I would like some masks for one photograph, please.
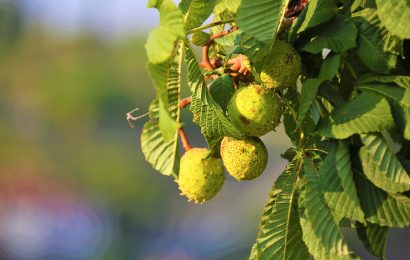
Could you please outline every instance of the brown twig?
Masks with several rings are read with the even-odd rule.
[[[214,42],[215,39],[223,37],[239,29],[239,27],[237,26],[233,26],[231,29],[220,32],[215,34],[211,36],[210,40],[203,46],[202,54],[202,58],[201,67],[207,71],[210,71],[214,69],[215,68],[213,64],[211,62],[209,58],[209,51],[210,47]]]
[[[182,126],[178,131],[181,139],[181,141],[183,148],[185,151],[186,152],[192,149],[192,148],[189,143],[188,139],[184,130]]]
[[[180,101],[178,105],[179,108],[182,109],[191,104],[191,101],[192,97],[190,96],[181,100]]]

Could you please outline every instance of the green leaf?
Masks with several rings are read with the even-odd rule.
[[[159,10],[160,16],[160,22],[159,26],[150,32],[145,46],[149,62],[153,64],[157,64],[165,62],[170,59],[174,51],[176,41],[185,37],[184,22],[182,13],[175,5],[171,0],[164,0],[160,1],[159,0],[155,1],[150,1],[149,7],[155,7]]]
[[[159,97],[151,103],[149,110],[149,121],[144,125],[141,137],[141,148],[145,158],[156,170],[165,175],[172,175],[176,177],[179,171],[179,161],[178,134],[175,130],[171,139],[165,139],[160,128],[160,122],[163,115],[160,115],[159,101]],[[180,110],[178,106],[180,95],[180,78],[182,58],[182,51],[175,58],[172,63],[168,64],[169,69],[167,74],[153,75],[153,78],[158,81],[165,79],[165,85],[167,94],[166,99],[167,106],[171,119],[175,122],[179,122]]]
[[[287,259],[291,260],[296,259],[310,259],[307,249],[301,238],[302,232],[299,221],[297,206],[297,193],[296,195],[298,173],[301,169],[301,162],[295,160],[290,162],[285,171],[279,176],[272,189],[270,197],[261,220],[258,236],[256,242],[253,247],[250,259]]]
[[[357,134],[373,132],[378,132],[385,129],[390,129],[394,124],[390,109],[389,103],[381,96],[370,92],[364,92],[353,100],[344,104],[340,107],[335,108],[332,112],[329,118],[326,119],[319,122],[319,128],[318,133],[323,136],[339,139],[343,139],[349,137],[354,134]]]
[[[207,43],[210,39],[210,34],[200,31],[192,34],[192,36],[191,40],[195,45],[199,46],[203,46],[207,44]]]
[[[308,5],[305,17],[298,31],[299,33],[307,29],[318,25],[328,21],[335,15],[338,11],[336,4],[333,0],[311,0]]]
[[[200,26],[211,14],[214,8],[218,1],[219,0],[209,0],[205,1],[201,0],[182,0],[180,4],[179,3],[179,7],[184,14],[185,19],[185,29],[189,30],[190,29]]]
[[[287,135],[291,140],[294,145],[297,146],[300,140],[300,128],[298,128],[298,124],[296,112],[291,111],[290,108],[295,109],[297,110],[299,106],[299,98],[300,100],[299,94],[296,89],[297,88],[289,88],[283,98],[289,105],[285,107],[283,114],[283,120],[285,131]]]
[[[376,72],[386,72],[395,67],[396,66],[397,56],[387,52],[384,50],[385,46],[385,38],[388,37],[388,32],[380,28],[380,22],[377,16],[375,9],[366,9],[357,13],[353,19],[357,25],[359,30],[356,50],[357,54],[363,63],[370,69]]]
[[[367,178],[376,186],[388,192],[403,192],[410,189],[410,178],[409,176],[383,137],[379,134],[369,134],[365,135],[361,135],[361,139],[364,145],[360,150],[360,157],[363,171]]]
[[[358,236],[363,243],[366,248],[374,255],[381,259],[385,259],[386,242],[388,233],[388,228],[369,223],[368,222],[366,226],[360,223],[357,223],[357,232]]]
[[[242,0],[237,13],[237,22],[240,28],[246,33],[269,46],[272,46],[281,22],[284,16],[289,0],[279,0],[275,1],[269,0]]]
[[[396,123],[396,127],[400,130],[400,132],[406,140],[410,140],[410,107],[401,107],[394,103],[392,103],[391,106],[393,115]]]
[[[318,90],[320,86],[320,85],[326,80],[322,79],[311,78],[303,82],[302,90],[300,98],[299,113],[299,120],[302,124],[307,114],[311,108],[313,103],[316,98]]]
[[[220,0],[218,4],[215,6],[214,11],[215,15],[221,14],[221,13],[225,12],[236,13],[240,5],[241,1],[242,0]]]
[[[397,36],[403,39],[410,39],[410,26],[409,28],[410,20],[410,4],[408,0],[391,0],[387,1],[383,0],[376,0],[377,9],[377,13],[380,18],[382,25],[386,27],[392,34]]]
[[[231,136],[239,139],[244,137],[243,133],[236,128],[224,114],[223,110],[221,108],[210,95],[202,73],[195,55],[191,49],[187,45],[185,57],[188,69],[188,83],[192,92],[192,97],[190,109],[194,116],[193,121],[201,126],[201,131],[207,139],[212,138],[219,138],[225,136]]]
[[[362,208],[365,214],[366,221],[382,226],[397,227],[405,227],[410,225],[410,200],[406,196],[397,194],[390,194],[378,188],[366,179],[358,174],[355,174],[355,180],[359,197],[361,202]]]
[[[172,139],[175,135],[176,131],[180,128],[180,124],[173,119],[170,114],[169,109],[170,105],[168,101],[169,89],[169,85],[180,85],[179,79],[180,71],[180,62],[174,60],[172,63],[168,61],[160,64],[152,64],[148,62],[147,69],[149,73],[155,87],[157,91],[158,105],[159,115],[159,127],[163,136],[164,140],[168,141]],[[176,59],[181,59],[181,54],[176,55]]]
[[[339,15],[336,15],[331,21],[323,25],[316,28],[313,33],[309,33],[309,36],[311,36],[311,40],[307,44],[302,47],[302,50],[312,53],[320,53],[325,48],[330,49],[338,53],[356,47],[356,43],[357,29],[354,23],[350,18]]]
[[[235,90],[232,79],[229,75],[223,75],[212,82],[209,87],[209,91],[212,97],[218,104],[222,109],[224,111],[226,111],[227,106]]]
[[[320,191],[317,174],[311,159],[306,159],[304,165],[304,170],[306,182],[304,193],[304,201],[305,211],[300,217],[300,221],[303,232],[303,240],[308,247],[310,254],[316,259],[351,259],[354,257],[347,244],[331,211],[326,204],[323,195]]]
[[[353,12],[355,11],[360,7],[364,8],[365,4],[367,0],[356,0],[352,3],[350,11]]]
[[[241,36],[242,32],[241,30],[237,30],[225,36],[220,38],[215,39],[215,42],[220,45],[222,46],[229,47],[233,47],[238,44],[237,43],[238,40]]]
[[[367,91],[371,91],[382,95],[391,100],[397,103],[402,106],[409,107],[410,107],[410,89],[404,89],[400,87],[393,85],[381,84],[375,83],[371,83],[369,84],[363,84],[358,86],[357,88],[361,90]]]
[[[256,68],[256,70],[260,72],[262,68],[264,59],[265,59],[268,54],[268,52],[267,48],[265,44],[257,40],[253,37],[248,34],[244,33],[243,33],[241,37],[240,45],[241,53],[248,57],[248,58],[253,64]]]
[[[410,76],[403,76],[397,75],[383,76],[375,74],[368,74],[363,77],[358,81],[357,85],[364,84],[374,82],[387,83],[391,83],[393,82],[399,86],[405,88],[410,89]]]
[[[320,71],[319,78],[328,80],[332,80],[336,75],[339,69],[341,62],[341,55],[339,54],[332,54],[332,53],[327,56],[322,65]]]
[[[336,212],[341,217],[364,222],[364,214],[361,208],[353,178],[353,173],[351,169],[350,155],[348,146],[342,142],[336,143],[333,141],[328,149],[328,154],[322,164],[319,171],[319,184],[325,200],[328,206]]]

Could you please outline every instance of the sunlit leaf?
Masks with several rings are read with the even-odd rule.
[[[328,149],[328,153],[319,170],[319,185],[327,205],[342,217],[364,222],[364,214],[361,208],[353,178],[353,173],[351,168],[350,155],[348,148],[348,146],[343,143],[339,143],[333,142]]]
[[[164,73],[156,74],[162,71],[160,70],[154,70],[152,76],[155,85],[160,85],[161,88],[166,87],[162,90],[165,94],[156,98],[151,104],[149,111],[149,120],[144,126],[141,137],[141,148],[146,159],[156,170],[165,175],[170,175],[177,176],[179,169],[179,161],[178,134],[176,129],[172,129],[172,123],[170,129],[161,129],[160,124],[163,114],[160,114],[159,99],[162,98],[166,98],[165,102],[167,109],[165,107],[161,108],[166,112],[173,122],[179,122],[180,110],[178,106],[180,95],[180,78],[182,58],[182,52],[179,52],[171,63],[168,64],[168,69],[166,69]],[[172,138],[165,138],[162,132],[168,132],[172,134]]]
[[[338,10],[336,4],[334,0],[310,0],[307,9],[303,22],[297,32],[301,32],[307,29],[318,25],[328,21],[336,14]]]
[[[386,241],[387,241],[388,229],[387,227],[382,227],[371,223],[367,223],[366,225],[360,224],[362,223],[357,223],[357,228],[356,228],[358,236],[368,250],[373,254],[381,259],[385,259]]]
[[[386,38],[391,39],[388,34],[388,32],[380,28],[380,22],[375,9],[366,9],[357,13],[356,13],[353,19],[358,27],[358,33],[357,48],[356,50],[357,54],[363,63],[370,69],[376,72],[385,72],[395,67],[397,58],[397,56],[385,51],[385,44],[389,44]]]
[[[364,211],[366,220],[372,223],[380,226],[397,227],[405,227],[410,225],[410,199],[403,195],[387,193],[374,185],[364,177],[355,174],[355,179],[358,193],[363,211]]]
[[[353,100],[333,110],[329,118],[324,120],[319,123],[320,127],[318,131],[321,135],[339,139],[343,139],[355,134],[374,132],[380,131],[386,129],[390,129],[394,124],[389,104],[382,96],[368,92],[364,92]]]
[[[155,1],[150,1],[149,7],[154,7],[158,9],[160,14],[160,24],[153,30],[149,33],[147,41],[145,45],[146,50],[149,62],[153,64],[157,64],[165,62],[171,57],[175,49],[176,41],[185,37],[184,20],[182,12],[177,8],[172,0],[160,0]]]
[[[312,36],[310,41],[302,47],[302,50],[313,53],[320,53],[325,48],[332,50],[336,52],[341,52],[356,47],[356,43],[357,29],[354,23],[350,18],[339,15],[336,15],[333,19],[324,25],[318,27],[311,33],[308,34]]]
[[[242,0],[237,13],[237,22],[241,29],[246,33],[270,47],[274,41],[281,22],[284,16],[289,0],[279,0],[275,1],[269,0]]]
[[[188,30],[199,26],[209,17],[218,1],[219,0],[209,0],[205,1],[201,0],[182,0],[180,4],[179,3],[179,8],[183,11],[185,19],[185,28]]]
[[[361,139],[364,145],[360,150],[360,158],[364,173],[371,182],[378,187],[386,191],[394,193],[397,192],[403,192],[410,189],[410,178],[409,176],[383,137],[379,134],[369,134],[365,135],[361,135]]]
[[[354,254],[350,251],[346,242],[331,211],[326,204],[325,200],[319,186],[317,173],[311,159],[307,159],[304,163],[304,170],[306,181],[304,196],[304,214],[301,214],[300,219],[303,232],[303,240],[308,247],[310,254],[316,259],[350,259],[354,258]]]
[[[291,260],[296,259],[311,259],[306,247],[302,240],[302,231],[299,223],[299,219],[297,207],[297,177],[301,169],[301,162],[296,160],[289,163],[285,171],[277,179],[272,190],[268,203],[265,207],[261,221],[258,236],[256,242],[253,247],[250,259],[287,259]]]
[[[410,39],[410,26],[409,28],[410,20],[410,4],[408,0],[376,0],[377,9],[377,13],[380,18],[382,25],[386,27],[393,35],[397,35],[401,38]]]

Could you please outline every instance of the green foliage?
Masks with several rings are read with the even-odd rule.
[[[217,2],[217,0],[210,0],[206,1],[198,0],[182,0],[179,6],[182,11],[183,11],[185,18],[185,29],[191,29],[199,26],[209,17],[213,10]]]
[[[366,248],[373,254],[381,259],[385,259],[384,254],[385,256],[386,243],[388,232],[388,228],[369,223],[366,224],[366,226],[358,222],[357,232],[359,237],[363,242]]]
[[[179,39],[185,36],[184,25],[184,20],[182,12],[176,7],[172,0],[154,0],[149,3],[148,7],[153,7],[157,8],[160,14],[160,23],[158,27],[149,33],[146,45],[145,45],[149,61],[154,64],[165,62],[170,58],[175,48],[175,42]]]
[[[324,119],[321,123],[321,127],[318,131],[321,135],[338,139],[344,139],[353,135],[354,134],[358,134],[374,132],[390,129],[393,125],[393,120],[388,102],[381,96],[368,92],[364,92],[351,101],[333,110],[329,117]]]
[[[179,116],[180,112],[178,107],[180,88],[180,80],[182,56],[182,51],[180,54],[176,55],[169,67],[161,64],[157,65],[149,65],[148,69],[157,91],[158,98],[152,102],[149,112],[150,120],[144,126],[141,138],[141,147],[147,161],[151,163],[155,169],[165,175],[172,175],[177,176],[179,169],[179,154],[177,134],[175,126],[179,120]]]
[[[303,240],[306,244],[309,250],[309,253],[316,259],[350,259],[353,257],[341,232],[334,214],[327,205],[324,197],[320,190],[318,178],[312,159],[305,160],[304,166],[305,180],[306,180],[305,189],[302,194],[304,198],[303,205],[305,208],[304,212],[301,216],[300,222],[303,230]]]
[[[327,205],[339,215],[352,220],[356,220],[363,223],[364,221],[364,214],[361,208],[353,178],[353,173],[351,167],[350,155],[347,145],[341,142],[340,143],[332,142],[329,146],[327,155],[320,167],[319,174],[319,185]]]
[[[384,29],[380,27],[380,22],[375,9],[365,9],[356,13],[354,20],[358,26],[357,53],[362,62],[370,69],[377,72],[386,72],[395,67],[397,59],[397,56],[385,51],[385,46],[390,44],[390,34]],[[395,46],[387,46],[387,50],[395,49]]]
[[[325,26],[318,27],[312,30],[309,34],[310,41],[302,47],[302,50],[313,53],[320,53],[325,48],[332,50],[336,52],[342,52],[355,47],[356,45],[357,28],[351,18],[340,15],[337,15]]]
[[[376,0],[377,9],[377,13],[381,20],[383,26],[385,26],[392,34],[401,37],[399,38],[410,39],[410,30],[409,26],[410,20],[410,6],[408,0],[389,0],[391,1]]]
[[[410,201],[408,194],[410,189],[408,141],[410,137],[410,69],[404,59],[410,21],[405,0],[387,1],[339,1],[311,0],[305,9],[296,11],[299,1],[240,0],[236,1],[181,1],[178,9],[166,0],[150,4],[160,9],[162,30],[166,28],[172,37],[166,34],[153,44],[161,44],[163,48],[147,50],[150,63],[148,67],[157,91],[157,98],[150,108],[150,120],[144,127],[142,147],[148,161],[163,174],[176,176],[180,157],[176,129],[180,127],[178,102],[180,90],[182,53],[185,57],[188,87],[192,95],[190,106],[194,123],[199,125],[213,156],[220,156],[219,143],[226,136],[245,140],[252,122],[245,118],[228,116],[230,105],[244,107],[232,98],[251,86],[258,86],[255,93],[266,93],[283,114],[284,128],[293,144],[282,156],[290,161],[285,171],[276,180],[261,220],[257,239],[252,248],[250,259],[333,259],[346,259],[357,258],[349,247],[340,228],[343,222],[350,221],[368,250],[380,258],[384,257],[388,227],[407,227],[410,223]],[[285,68],[297,73],[298,81],[283,88],[271,89],[262,82],[261,72],[265,66],[275,69],[275,80],[284,74],[279,64],[270,64],[269,55],[279,51],[273,43],[278,39],[290,44],[301,58],[302,68]],[[268,105],[261,106],[249,97],[243,101],[252,113],[265,116],[266,122],[276,122],[280,113],[271,112]],[[200,64],[190,42],[204,47]],[[212,24],[201,25],[211,14]],[[168,24],[172,12],[177,23]],[[165,5],[171,12],[161,12]],[[184,43],[184,49],[177,50]]]
[[[360,150],[360,157],[364,174],[374,185],[388,192],[397,193],[406,191],[410,189],[410,178],[398,159],[390,148],[387,143],[381,135],[368,134],[366,135],[361,135],[361,139],[364,145]]]
[[[305,31],[306,29],[311,28],[328,21],[338,12],[337,7],[335,1],[323,0],[311,0],[307,8],[306,13],[298,31],[299,32]]]
[[[297,192],[298,174],[301,170],[301,161],[295,160],[288,165],[286,170],[279,176],[271,192],[269,201],[265,207],[263,217],[262,215],[258,236],[256,242],[252,248],[250,259],[309,259],[309,254],[306,247],[301,238],[302,232],[299,222],[299,215],[297,207]]]
[[[264,43],[268,46],[271,46],[279,29],[280,24],[285,12],[286,8],[288,4],[289,0],[282,0],[278,1],[264,0],[257,1],[251,0],[242,0],[237,15],[237,20],[238,24],[243,31],[258,40]]]
[[[239,131],[229,120],[221,108],[212,97],[209,92],[206,83],[195,56],[191,49],[187,47],[185,60],[186,59],[188,70],[188,83],[192,92],[192,98],[190,110],[191,110],[194,116],[194,122],[200,126],[202,134],[207,138],[208,144],[214,145],[224,136],[230,136],[238,138],[241,138],[245,135]]]

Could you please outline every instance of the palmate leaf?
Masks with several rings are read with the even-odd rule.
[[[308,247],[310,254],[316,259],[351,259],[355,257],[349,249],[346,242],[332,213],[326,204],[323,194],[320,191],[317,174],[311,159],[306,159],[304,163],[304,176],[306,180],[305,189],[303,192],[305,212],[300,215],[300,221],[303,232],[303,240]]]
[[[357,48],[356,50],[357,54],[363,63],[370,69],[377,72],[385,72],[395,67],[397,59],[397,56],[385,51],[385,45],[390,43],[386,41],[393,39],[389,35],[387,31],[380,28],[380,23],[375,9],[369,8],[354,14],[354,20],[358,27],[359,34],[358,32]]]
[[[260,225],[258,236],[256,242],[253,247],[250,259],[287,259],[291,260],[306,259],[310,259],[310,256],[305,245],[301,239],[302,231],[300,226],[297,205],[297,196],[296,192],[298,175],[301,170],[301,161],[293,160],[289,164],[283,173],[279,176],[272,189],[269,201],[264,210]]]
[[[209,0],[205,1],[201,0],[182,0],[179,5],[179,9],[181,9],[184,14],[185,19],[185,29],[189,30],[190,29],[200,26],[211,14],[214,8],[218,1],[219,0]]]
[[[410,20],[410,4],[408,0],[391,0],[387,1],[383,0],[376,0],[377,9],[377,13],[380,18],[382,25],[386,27],[393,35],[396,35],[403,39],[410,39],[410,26],[409,28]]]
[[[376,186],[388,192],[403,192],[410,189],[410,178],[409,176],[383,137],[379,134],[368,134],[364,135],[361,135],[361,139],[364,145],[360,150],[360,157],[363,171],[367,178]]]
[[[311,0],[307,6],[307,10],[302,23],[298,31],[299,33],[307,29],[318,25],[328,21],[335,15],[338,11],[336,4],[334,0]]]
[[[201,127],[201,132],[208,138],[219,138],[225,136],[230,136],[238,138],[242,138],[244,136],[242,132],[237,129],[229,120],[225,115],[219,105],[214,100],[209,93],[207,86],[195,55],[189,47],[186,47],[186,54],[185,56],[188,69],[188,83],[192,92],[192,97],[190,109],[194,116],[193,120]]]
[[[385,255],[386,243],[388,232],[388,227],[382,227],[371,223],[367,223],[366,226],[360,223],[356,223],[356,228],[358,236],[363,243],[366,248],[373,254],[381,259],[385,259]]]
[[[275,39],[278,30],[285,13],[289,0],[279,0],[275,1],[269,0],[242,0],[237,13],[237,22],[241,30],[270,47]]]
[[[149,120],[144,126],[141,137],[141,148],[146,160],[157,170],[164,175],[170,175],[177,176],[179,169],[179,159],[178,136],[177,131],[173,131],[172,138],[166,140],[160,129],[160,121],[163,116],[160,112],[159,101],[160,96],[151,103],[149,111]],[[165,88],[166,95],[161,96],[167,98],[166,103],[170,118],[175,122],[179,122],[180,110],[178,106],[180,94],[182,52],[181,50],[171,63],[169,63],[167,68],[163,74],[152,74],[153,79],[158,82],[156,84],[165,84]],[[160,70],[154,72],[160,72]]]
[[[339,216],[362,222],[364,222],[364,214],[360,206],[360,204],[353,178],[353,173],[351,169],[350,155],[348,147],[345,143],[341,142],[337,143],[332,141],[328,149],[328,154],[322,164],[319,171],[319,185],[327,205],[336,212]]]
[[[354,23],[351,18],[339,15],[337,15],[327,23],[323,25],[313,29],[309,34],[311,40],[306,44],[302,48],[302,50],[312,53],[320,53],[325,48],[330,49],[338,53],[356,47],[356,43],[357,29]]]
[[[184,18],[182,13],[175,5],[172,0],[151,0],[148,5],[148,7],[154,7],[158,9],[160,14],[160,25],[150,32],[145,46],[149,62],[155,64],[166,62],[172,55],[174,51],[176,41],[185,37],[184,22]]]
[[[405,227],[410,225],[410,199],[403,195],[388,193],[375,186],[363,176],[359,174],[355,174],[355,181],[362,208],[365,214],[365,217],[368,222],[381,226],[396,227]]]
[[[382,96],[368,92],[364,92],[353,100],[333,110],[329,118],[320,121],[318,133],[324,136],[339,139],[343,139],[355,134],[374,132],[378,132],[385,129],[390,129],[394,124],[389,104]]]

